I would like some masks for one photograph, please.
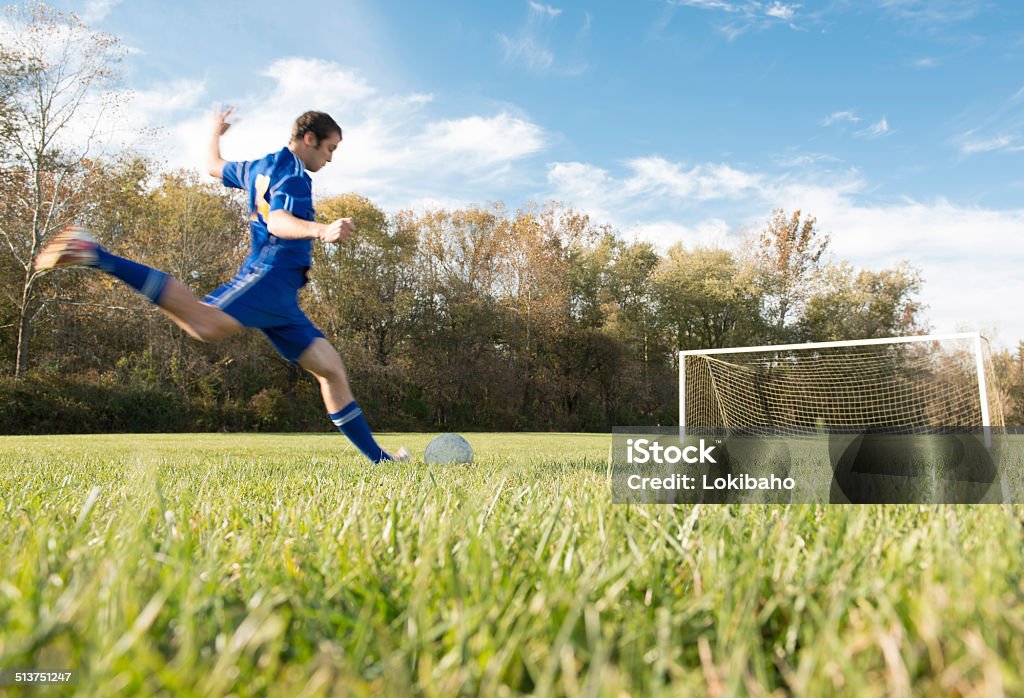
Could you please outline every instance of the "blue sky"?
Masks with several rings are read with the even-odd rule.
[[[555,198],[616,226],[625,237],[651,240],[663,248],[676,242],[737,247],[745,231],[757,230],[775,207],[808,211],[832,234],[834,256],[874,270],[906,260],[924,272],[927,315],[936,331],[980,329],[1011,345],[1024,338],[1024,321],[1016,300],[1024,296],[1024,171],[1024,3],[989,0],[842,0],[798,3],[781,0],[642,0],[635,2],[308,2],[306,14],[289,17],[281,3],[228,0],[220,3],[90,0],[55,4],[120,37],[128,48],[125,83],[136,95],[121,117],[127,125],[158,128],[157,135],[135,144],[174,166],[201,166],[206,113],[215,102],[238,104],[239,122],[223,141],[227,158],[255,158],[283,144],[292,118],[309,107],[332,112],[346,131],[336,162],[314,178],[322,195],[356,190],[389,210],[503,201],[511,207]]]

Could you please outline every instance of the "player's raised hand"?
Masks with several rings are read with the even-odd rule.
[[[342,218],[334,221],[328,225],[321,233],[320,239],[328,243],[342,243],[347,242],[355,231],[355,225],[352,218]]]
[[[227,120],[235,110],[235,106],[230,106],[225,109],[216,109],[211,117],[212,129],[217,136],[222,136],[230,129],[231,125]]]

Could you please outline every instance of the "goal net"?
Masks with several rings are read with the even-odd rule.
[[[849,341],[686,351],[680,352],[680,427],[682,433],[770,434],[795,436],[859,430],[926,431],[952,429],[985,429],[1002,425],[1002,414],[993,386],[987,339],[976,333],[955,334]]]

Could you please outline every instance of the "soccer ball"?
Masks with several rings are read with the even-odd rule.
[[[424,453],[424,462],[428,464],[448,464],[452,463],[467,464],[473,461],[473,450],[469,443],[460,435],[452,433],[445,433],[434,438],[427,446]]]

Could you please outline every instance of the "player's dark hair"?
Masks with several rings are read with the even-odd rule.
[[[312,132],[319,141],[335,133],[342,137],[342,129],[329,114],[318,111],[307,111],[296,119],[291,136],[292,140],[301,140],[306,133]]]

